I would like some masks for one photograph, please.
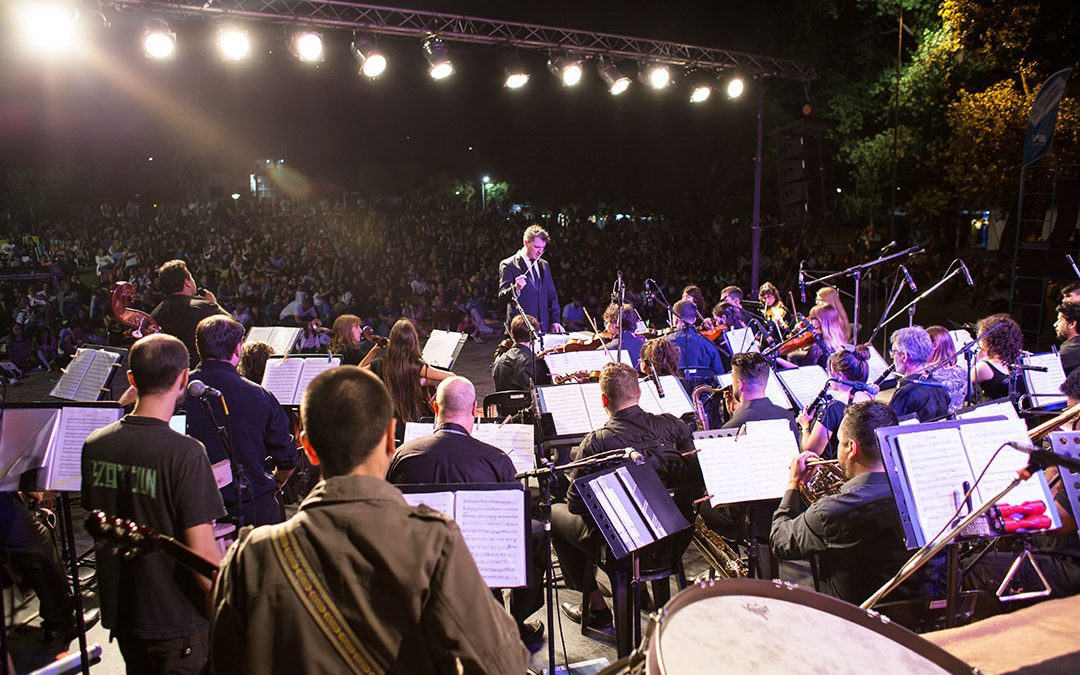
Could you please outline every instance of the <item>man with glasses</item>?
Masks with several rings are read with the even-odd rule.
[[[896,330],[892,335],[890,355],[896,372],[902,377],[889,404],[896,416],[901,419],[914,415],[921,422],[927,422],[944,417],[949,412],[950,396],[944,384],[930,377],[924,377],[922,373],[929,359],[933,349],[933,342],[927,331],[919,325]]]

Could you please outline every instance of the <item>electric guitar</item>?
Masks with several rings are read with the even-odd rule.
[[[107,545],[113,553],[126,559],[132,559],[143,554],[157,551],[168,555],[193,571],[212,581],[217,577],[218,566],[213,562],[205,558],[173,537],[160,534],[150,527],[139,525],[133,521],[110,516],[99,510],[93,510],[86,516],[85,527],[98,544]]]

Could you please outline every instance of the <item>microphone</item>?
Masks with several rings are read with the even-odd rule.
[[[1055,453],[1035,446],[1013,441],[1005,442],[1007,446],[1030,455],[1029,468],[1045,468],[1051,466],[1060,466],[1074,472],[1080,472],[1080,460]]]
[[[871,383],[852,381],[841,378],[831,378],[831,381],[841,385],[847,386],[856,391],[864,391],[875,397],[880,390],[880,388],[876,383]]]
[[[1009,364],[1010,370],[1030,371],[1037,372],[1048,372],[1048,367],[1022,364]]]
[[[647,359],[643,361],[645,363],[650,377],[655,385],[659,399],[665,397],[665,393],[651,361]]]
[[[799,267],[798,278],[799,290],[800,288],[801,301],[804,305],[806,302],[806,291],[804,273],[804,261],[800,260]]]
[[[632,461],[635,465],[643,465],[646,461],[646,457],[636,449],[627,447],[623,449],[625,459]]]
[[[967,284],[968,284],[970,288],[974,286],[974,282],[971,276],[968,268],[963,260],[958,259]]]
[[[911,275],[905,265],[901,264],[899,267],[905,278],[909,287],[913,293],[918,293],[917,288],[915,283]]]
[[[208,386],[203,382],[198,380],[191,380],[187,386],[186,393],[193,398],[197,399],[205,397],[220,398],[223,394],[218,390]]]

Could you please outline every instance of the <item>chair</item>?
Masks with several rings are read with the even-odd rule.
[[[515,414],[530,407],[532,403],[532,398],[529,391],[513,390],[507,390],[490,393],[485,396],[483,402],[483,412],[485,417],[502,417]]]

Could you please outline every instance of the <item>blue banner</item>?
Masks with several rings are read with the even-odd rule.
[[[1022,166],[1027,166],[1047,155],[1051,150],[1059,103],[1064,93],[1066,82],[1071,74],[1071,68],[1066,68],[1052,75],[1044,84],[1035,98],[1026,131],[1023,152]]]

